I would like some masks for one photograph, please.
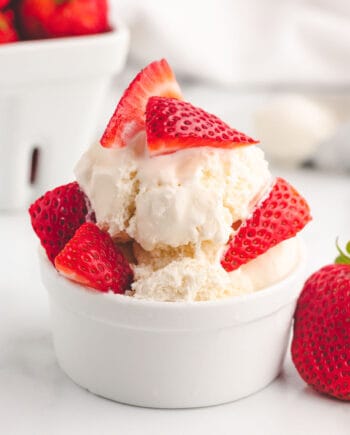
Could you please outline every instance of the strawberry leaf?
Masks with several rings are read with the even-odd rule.
[[[350,264],[350,256],[347,254],[350,254],[350,240],[346,245],[346,253],[340,248],[339,243],[339,238],[337,238],[336,241],[336,247],[339,253],[340,254],[336,257],[335,262],[337,264]]]

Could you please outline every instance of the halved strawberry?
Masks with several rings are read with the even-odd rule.
[[[30,206],[29,211],[33,228],[40,240],[43,247],[45,248],[48,257],[52,263],[57,255],[74,234],[77,229],[87,220],[94,220],[94,216],[89,213],[88,199],[82,191],[81,191],[77,182],[73,182],[66,185],[61,186],[47,192]]]
[[[157,95],[182,99],[181,91],[174,74],[166,60],[162,60],[153,62],[140,71],[124,93],[112,117],[109,122],[101,139],[101,144],[105,147],[123,147],[127,145],[128,141],[145,128],[145,111],[147,102],[149,97]]]
[[[133,273],[127,261],[122,253],[114,244],[109,234],[102,231],[94,223],[85,223],[78,229],[73,237],[58,255],[55,260],[55,265],[58,271],[66,277],[73,281],[93,288],[102,292],[112,291],[115,293],[123,293],[129,288],[133,278]]]
[[[225,148],[234,148],[239,146],[255,144],[257,141],[230,127],[217,117],[187,102],[171,98],[153,97],[149,99],[146,108],[146,129],[148,146],[151,155],[155,155],[168,153],[187,148],[206,146]]]
[[[230,271],[237,269],[242,265],[257,257],[284,240],[295,236],[311,219],[310,210],[306,201],[295,189],[295,188],[282,178],[277,178],[267,199],[264,200],[261,205],[256,208],[252,216],[243,223],[234,237],[229,243],[228,249],[222,258],[221,263],[225,270]]]

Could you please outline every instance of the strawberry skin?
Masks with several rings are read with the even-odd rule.
[[[136,135],[140,132],[145,129],[145,112],[148,99],[152,96],[162,96],[182,99],[181,91],[173,72],[166,60],[162,59],[151,63],[138,73],[124,93],[118,104],[116,109],[109,122],[101,139],[101,145],[108,148],[113,147],[124,147]]]
[[[58,255],[55,260],[56,269],[63,275],[73,281],[86,286],[93,288],[102,292],[112,291],[115,293],[123,293],[129,288],[133,278],[133,273],[127,261],[122,253],[114,244],[109,234],[102,231],[94,223],[85,223],[78,229],[73,237]]]
[[[50,18],[54,14],[56,7],[55,0],[22,0],[18,5],[18,16],[21,32],[26,39],[35,39],[48,38],[49,34],[47,28],[47,24]]]
[[[10,1],[11,0],[0,0],[0,9],[2,9],[9,5]]]
[[[54,13],[50,18],[47,24],[47,30],[50,37],[55,37],[74,36],[92,34],[102,33],[109,30],[108,19],[108,4],[107,0],[61,0],[58,2],[55,3],[59,3]]]
[[[43,247],[45,248],[48,257],[52,263],[57,255],[71,238],[79,227],[87,220],[93,220],[95,216],[90,216],[88,200],[83,192],[81,191],[77,182],[73,182],[66,185],[61,186],[47,192],[30,206],[29,211],[33,228],[40,240]]]
[[[298,301],[295,313],[294,328],[294,335],[291,349],[293,362],[303,380],[318,391],[342,400],[350,401],[350,264],[337,264],[325,266],[311,276],[306,282]]]
[[[253,215],[240,226],[237,232],[229,243],[228,248],[221,261],[222,265],[226,271],[232,271],[238,268],[242,265],[257,257],[284,240],[293,237],[311,220],[310,209],[305,199],[288,182],[281,178],[277,178],[268,197],[254,210]]]
[[[249,145],[257,143],[257,141],[230,127],[216,116],[208,113],[201,109],[194,106],[187,102],[171,98],[151,97],[148,102],[146,109],[146,130],[148,147],[151,155],[156,155],[170,153],[183,149],[203,146],[207,146],[223,148],[234,148],[238,146]]]
[[[9,11],[1,12],[0,10],[0,44],[2,43],[6,43],[15,42],[19,40],[18,35],[16,30],[14,26],[14,16],[12,10],[7,10]]]
[[[108,7],[107,0],[22,0],[19,5],[19,16],[23,34],[26,38],[31,39],[74,36],[101,33],[109,30],[108,19]]]

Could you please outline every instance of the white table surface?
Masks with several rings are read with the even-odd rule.
[[[0,258],[1,262],[0,287],[0,435],[57,435],[65,434],[176,435],[188,434],[195,435],[248,434],[287,435],[292,434],[345,435],[350,433],[350,405],[318,395],[304,385],[298,376],[288,354],[282,375],[266,389],[250,397],[233,403],[209,408],[189,410],[158,410],[133,407],[116,403],[97,397],[72,383],[60,369],[55,358],[50,331],[48,305],[45,291],[40,282],[36,254],[37,241],[30,228],[28,216],[23,213],[0,215]],[[310,171],[282,171],[308,198],[313,211],[314,221],[304,233],[309,252],[309,272],[335,258],[334,240],[337,235],[350,240],[350,177],[321,174]]]

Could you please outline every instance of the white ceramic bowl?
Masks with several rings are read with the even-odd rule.
[[[97,115],[101,103],[113,76],[121,70],[124,66],[128,49],[129,36],[128,31],[122,24],[118,24],[117,29],[107,33],[95,35],[35,41],[26,41],[10,44],[0,45],[0,209],[20,209],[47,190],[70,180],[73,166],[95,133]],[[39,160],[35,180],[30,180],[33,152],[39,149]]]
[[[40,259],[43,282],[48,291],[51,309],[54,344],[60,366],[74,382],[96,394],[120,402],[147,407],[168,408],[187,408],[214,405],[238,399],[251,394],[263,388],[276,378],[281,369],[290,334],[290,329],[296,300],[301,288],[303,257],[295,271],[286,279],[270,287],[253,294],[218,301],[198,302],[161,302],[137,300],[126,296],[94,292],[71,282],[58,274],[42,253]]]

